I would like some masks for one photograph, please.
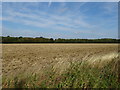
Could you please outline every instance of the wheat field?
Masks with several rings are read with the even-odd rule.
[[[120,88],[120,83],[118,80],[118,60],[119,62],[118,44],[3,44],[2,47],[2,76],[3,74],[2,81],[2,87],[5,88]]]

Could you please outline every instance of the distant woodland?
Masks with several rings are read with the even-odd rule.
[[[109,38],[95,39],[65,39],[61,38],[55,39],[51,38],[37,37],[34,38],[30,37],[21,37],[23,36],[17,37],[10,37],[12,36],[3,37],[2,35],[1,39],[1,43],[119,43],[120,41],[120,39],[113,39]]]

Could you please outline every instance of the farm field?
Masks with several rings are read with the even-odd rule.
[[[118,50],[118,44],[3,44],[2,47],[2,73],[3,75],[2,80],[2,84],[3,88],[120,88],[120,83],[118,79],[118,60],[119,62],[118,55],[119,55]]]

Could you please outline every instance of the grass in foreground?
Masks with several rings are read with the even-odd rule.
[[[111,58],[107,57],[108,58],[104,57],[98,58],[92,62],[94,60],[91,60],[96,58],[93,58],[89,60],[83,60],[79,61],[71,62],[69,68],[67,69],[62,73],[61,74],[57,73],[56,72],[53,67],[49,68],[49,70],[45,71],[44,72],[44,76],[43,74],[40,78],[39,74],[30,74],[25,77],[25,76],[20,75],[12,79],[8,79],[3,77],[3,88],[120,88],[120,83],[118,81],[118,64],[119,58],[120,57],[116,56]],[[105,58],[107,61],[107,62],[104,60]],[[107,60],[108,59],[110,60]]]

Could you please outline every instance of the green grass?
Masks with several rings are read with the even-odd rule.
[[[39,74],[33,74],[35,75],[30,74],[26,76],[22,76],[22,75],[15,77],[11,79],[6,79],[8,78],[3,77],[3,88],[120,88],[120,83],[118,81],[118,63],[119,58],[117,57],[118,58],[113,58],[112,60],[101,67],[99,67],[99,62],[97,66],[94,66],[90,64],[86,61],[78,61],[73,63],[72,61],[71,64],[69,68],[61,74],[56,74],[52,67],[47,71],[45,71],[44,75],[40,77],[39,78]]]

